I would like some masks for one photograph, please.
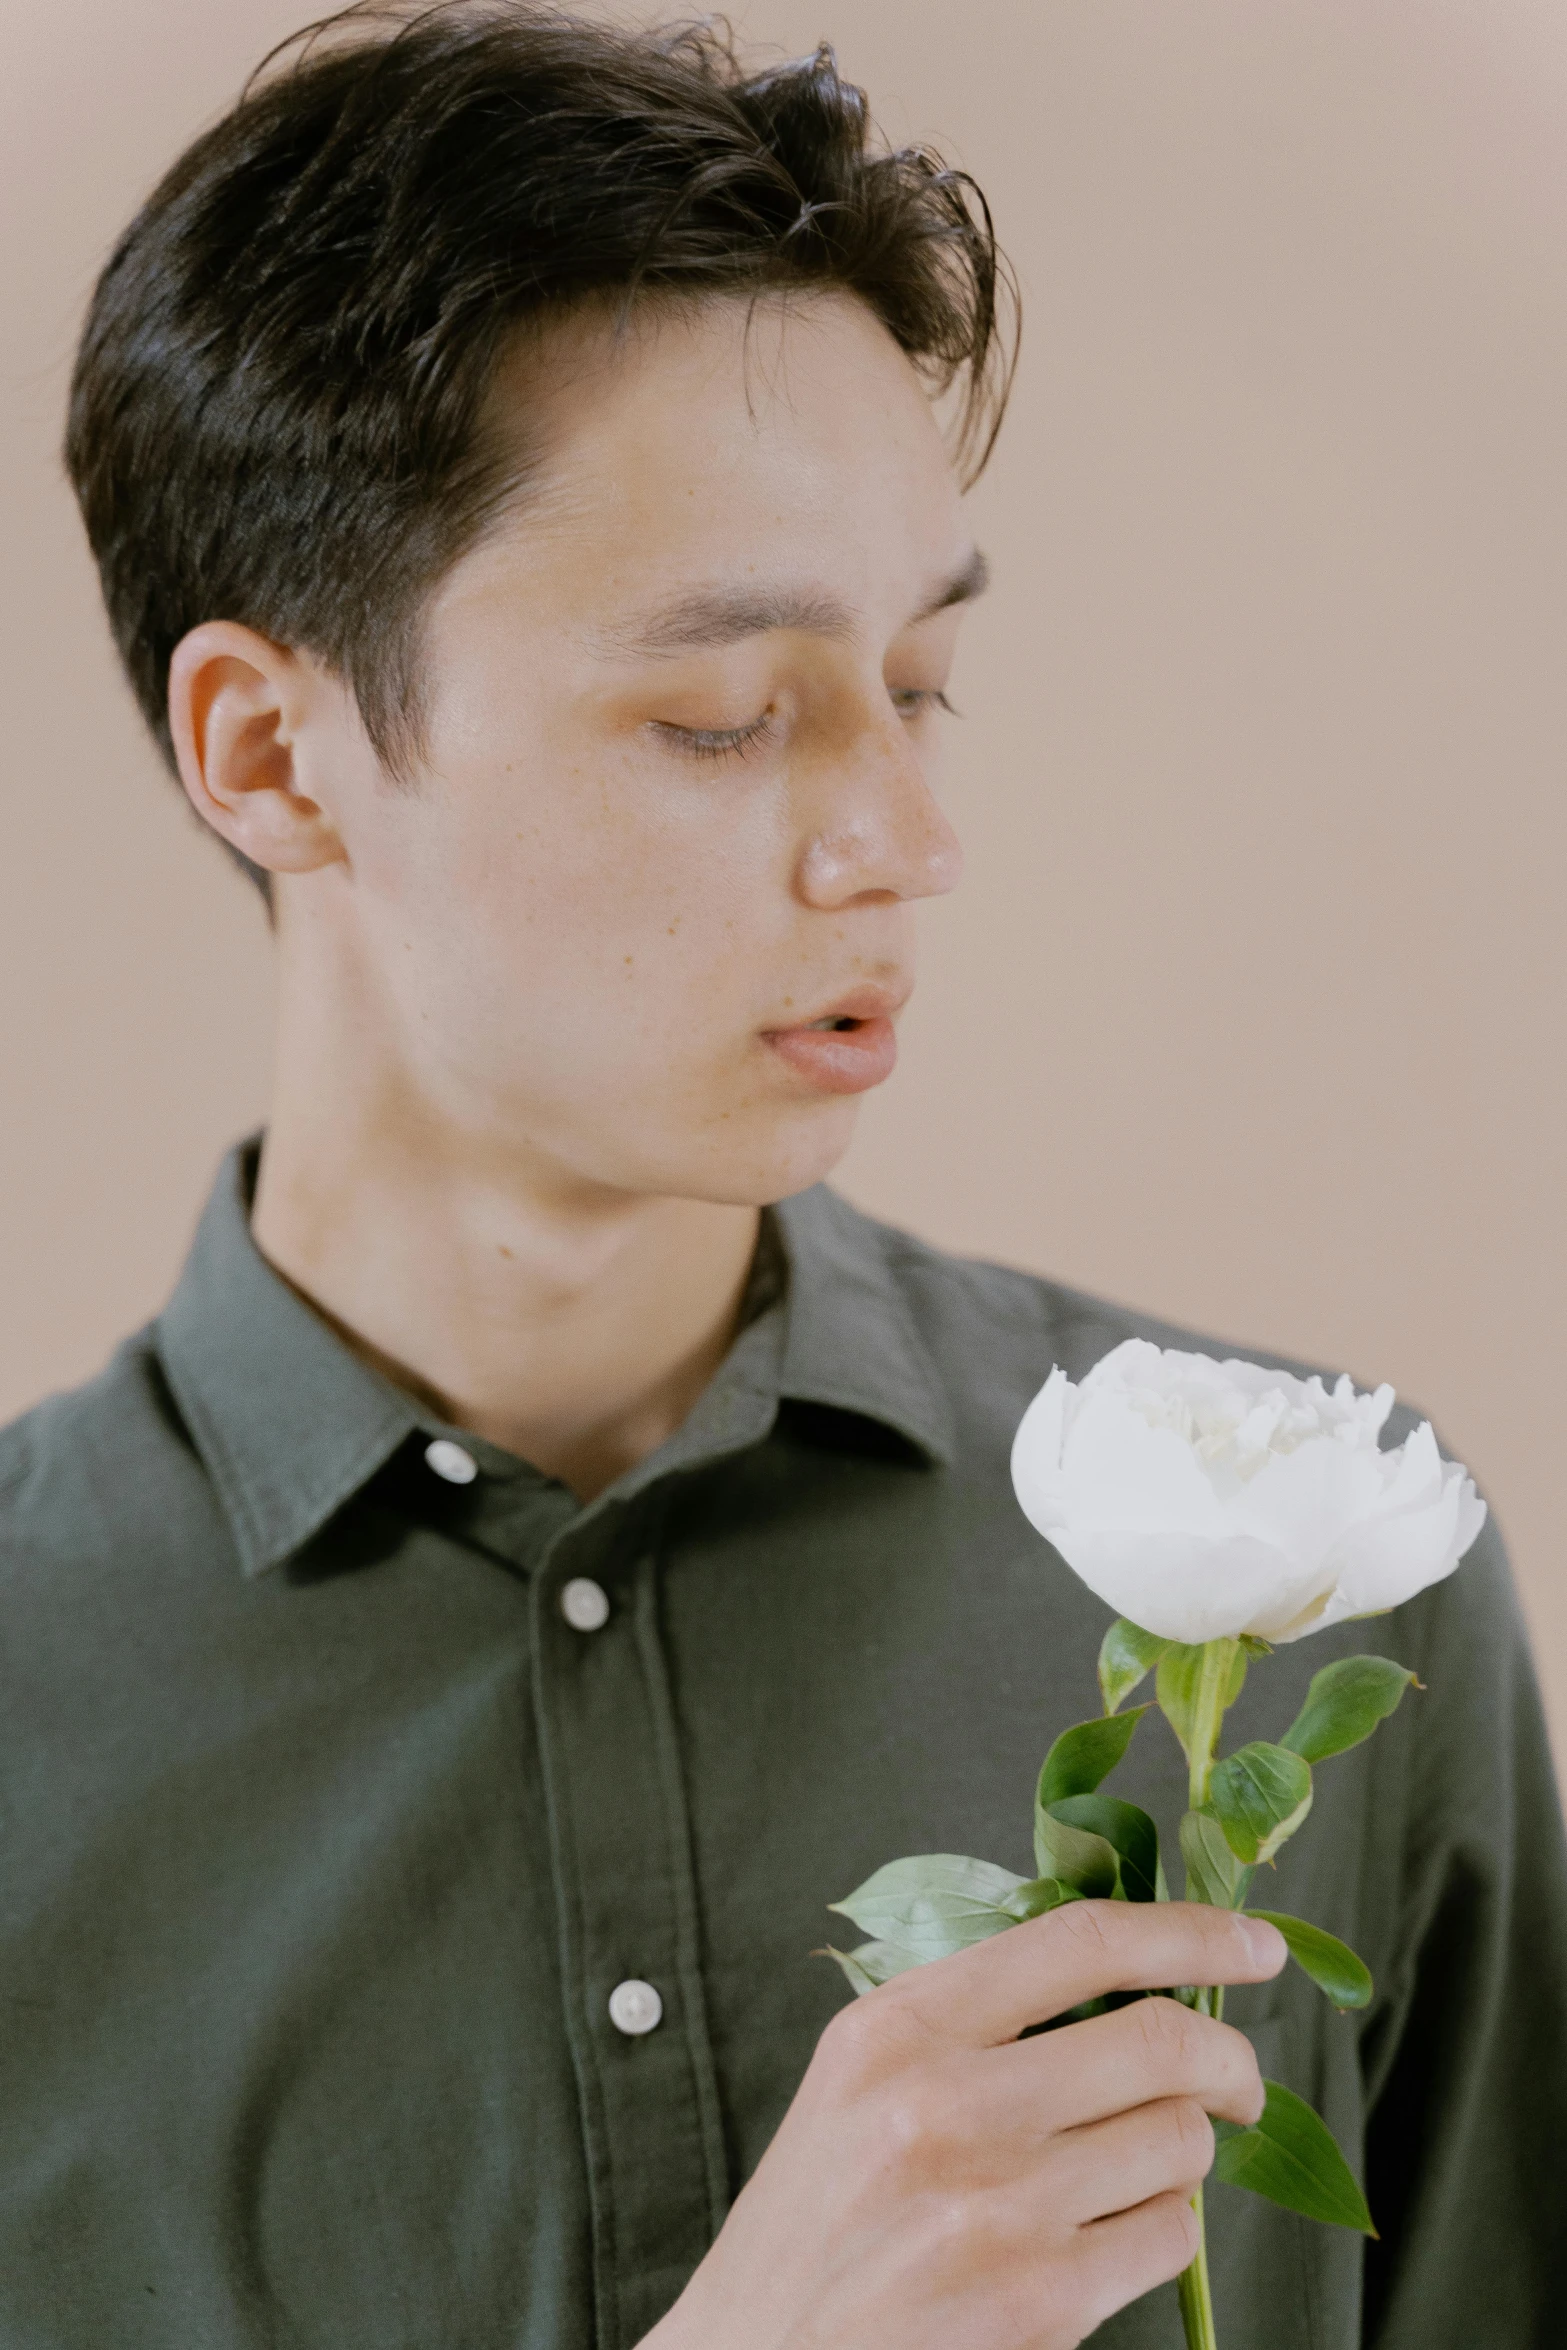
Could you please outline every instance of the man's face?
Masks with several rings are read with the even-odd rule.
[[[842,297],[667,311],[616,346],[601,322],[559,328],[496,392],[526,403],[544,461],[514,510],[442,583],[425,627],[426,743],[410,787],[390,786],[364,757],[346,759],[330,792],[347,863],[282,882],[279,920],[286,955],[295,903],[344,930],[389,1061],[376,1082],[410,1089],[485,1145],[518,1152],[570,1183],[751,1204],[789,1195],[830,1170],[848,1141],[859,1095],[891,1071],[894,1020],[913,983],[913,902],[954,885],[961,857],[929,786],[960,605],[978,582],[950,465],[914,371],[867,309]]]

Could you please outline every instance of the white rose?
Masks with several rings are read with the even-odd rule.
[[[1012,1455],[1012,1477],[1023,1511],[1087,1585],[1120,1615],[1160,1638],[1191,1644],[1248,1633],[1284,1643],[1337,1622],[1390,1609],[1451,1572],[1479,1533],[1487,1512],[1463,1466],[1443,1461],[1428,1422],[1395,1449],[1380,1450],[1377,1438],[1395,1399],[1391,1386],[1361,1395],[1344,1376],[1333,1388],[1239,1360],[1221,1362],[1131,1339],[1111,1350],[1076,1387],[1058,1367],[1033,1401],[1018,1428]]]

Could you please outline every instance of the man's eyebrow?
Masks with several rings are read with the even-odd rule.
[[[769,631],[787,630],[843,639],[855,633],[856,615],[846,603],[826,590],[781,584],[774,586],[721,586],[697,589],[629,624],[595,632],[595,640],[605,651],[622,656],[652,656],[696,649],[717,649]],[[914,625],[982,593],[990,575],[985,555],[976,549],[933,591],[905,625]]]
[[[787,629],[833,637],[850,636],[854,626],[853,613],[839,599],[823,591],[780,585],[772,587],[720,586],[696,589],[628,624],[595,632],[596,641],[610,652],[622,655],[652,655],[722,647],[764,632]]]
[[[940,586],[931,598],[914,614],[910,626],[951,607],[971,601],[984,593],[990,581],[990,565],[983,551],[974,546],[964,561]]]

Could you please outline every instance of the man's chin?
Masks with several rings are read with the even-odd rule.
[[[715,1147],[691,1166],[689,1180],[681,1186],[684,1195],[727,1205],[762,1207],[804,1191],[831,1175],[846,1153],[856,1127],[861,1097],[841,1094],[761,1115],[753,1114],[742,1127],[739,1119],[725,1120]]]

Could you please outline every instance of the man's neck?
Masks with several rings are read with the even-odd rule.
[[[679,1426],[721,1362],[735,1330],[758,1235],[757,1209],[676,1198],[639,1198],[539,1180],[537,1172],[505,1167],[472,1172],[472,1156],[421,1135],[355,1131],[282,1104],[265,1144],[251,1228],[264,1255],[367,1361],[447,1419],[519,1455],[588,1499],[657,1447]]]

